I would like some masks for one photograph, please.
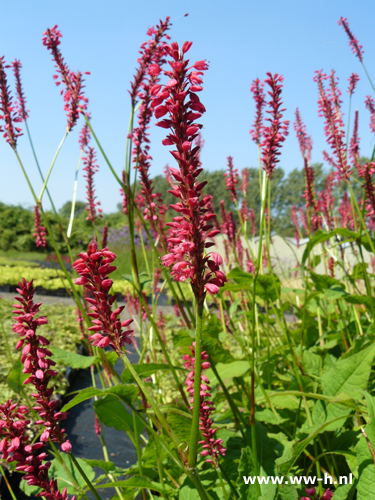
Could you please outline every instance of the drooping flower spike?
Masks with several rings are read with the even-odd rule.
[[[202,126],[196,122],[206,110],[197,93],[203,90],[201,76],[208,67],[206,61],[198,61],[189,67],[189,60],[184,59],[193,42],[185,42],[180,50],[178,44],[174,42],[170,45],[165,45],[165,50],[171,58],[169,62],[172,70],[163,72],[170,79],[165,86],[155,85],[151,91],[154,96],[152,105],[156,119],[163,118],[157,125],[170,131],[169,135],[162,141],[165,146],[175,146],[171,153],[177,162],[179,168],[169,168],[176,182],[174,189],[169,191],[180,201],[170,207],[180,214],[169,224],[173,233],[168,240],[173,246],[169,254],[163,257],[162,261],[165,266],[172,266],[172,275],[178,282],[190,279],[193,292],[197,299],[198,306],[202,306],[207,291],[211,294],[216,294],[224,284],[226,278],[220,267],[223,259],[215,253],[205,255],[205,249],[215,245],[209,239],[220,233],[209,223],[216,215],[208,211],[207,206],[211,197],[202,197],[202,190],[206,182],[199,183],[197,179],[200,173],[199,146],[193,145],[198,133]]]
[[[53,478],[50,479],[48,473],[52,462],[44,461],[47,457],[47,453],[43,452],[39,454],[39,450],[44,446],[44,442],[39,442],[31,443],[27,431],[27,425],[31,422],[24,417],[29,410],[26,406],[19,406],[10,399],[4,404],[0,406],[0,459],[6,460],[9,463],[16,462],[16,471],[26,473],[21,477],[31,486],[36,486],[43,489],[37,496],[42,496],[47,500],[68,500],[66,487],[61,494],[58,488],[57,481]],[[71,500],[76,500],[74,495]]]
[[[51,440],[59,443],[63,451],[70,452],[71,446],[64,433],[64,429],[60,428],[60,421],[66,419],[67,413],[57,411],[57,401],[52,400],[53,388],[47,388],[51,378],[58,374],[51,367],[57,364],[49,357],[53,355],[46,347],[50,342],[44,337],[36,333],[38,327],[47,323],[47,318],[43,316],[35,317],[39,311],[41,303],[35,304],[33,300],[34,292],[33,281],[28,282],[23,278],[17,291],[20,295],[14,298],[20,303],[13,305],[16,322],[11,329],[20,336],[15,349],[23,348],[20,362],[24,365],[23,372],[30,375],[23,384],[33,383],[37,392],[31,395],[36,399],[37,405],[33,409],[40,414],[40,419],[35,424],[45,426],[40,439],[44,442]]]
[[[129,319],[124,321],[120,321],[120,315],[125,306],[122,306],[112,311],[112,305],[117,300],[118,295],[109,296],[109,292],[112,286],[113,282],[108,276],[118,268],[111,266],[117,255],[105,248],[99,250],[96,241],[93,241],[89,244],[87,252],[78,254],[80,258],[72,265],[80,276],[75,280],[75,284],[83,286],[92,294],[93,298],[87,297],[86,302],[90,304],[91,312],[87,315],[93,319],[93,325],[88,330],[95,333],[88,338],[92,344],[99,347],[104,348],[110,345],[115,352],[120,356],[123,350],[123,345],[132,343],[133,330],[127,328],[133,320]]]

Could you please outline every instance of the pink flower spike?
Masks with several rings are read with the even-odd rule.
[[[358,41],[351,32],[346,18],[341,17],[338,22],[338,26],[342,25],[346,33],[349,38],[349,44],[352,49],[353,52],[360,61],[362,64],[363,60],[363,56],[364,52],[362,49],[362,45],[360,45]]]

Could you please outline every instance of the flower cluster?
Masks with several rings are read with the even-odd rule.
[[[224,173],[226,185],[226,187],[230,194],[232,200],[235,201],[237,200],[237,192],[239,180],[238,172],[236,168],[235,170],[233,164],[233,159],[230,155],[227,159],[228,161],[228,172]]]
[[[319,494],[316,490],[314,486],[310,488],[306,488],[305,490],[305,494],[309,496],[307,497],[302,497],[301,500],[311,500],[311,496],[313,500],[330,500],[333,496],[333,492],[328,489],[324,491],[323,495],[321,497]]]
[[[250,134],[252,139],[255,143],[259,145],[261,140],[263,128],[263,117],[262,115],[265,104],[265,95],[263,91],[264,85],[259,79],[255,79],[252,83],[250,89],[253,95],[256,105],[256,112],[254,124],[254,128],[250,130]]]
[[[112,311],[112,305],[117,300],[118,295],[109,296],[109,292],[114,281],[107,277],[118,268],[110,265],[117,256],[106,248],[99,250],[96,241],[93,241],[89,244],[87,253],[79,253],[79,259],[72,265],[80,276],[75,280],[75,284],[84,286],[91,294],[93,298],[87,297],[86,302],[90,304],[91,312],[87,315],[92,318],[93,325],[88,330],[94,333],[89,339],[94,346],[104,348],[110,345],[115,352],[120,356],[122,352],[123,345],[132,343],[131,337],[134,333],[133,330],[127,328],[133,320],[129,319],[122,322],[119,317],[125,306],[122,306]]]
[[[22,66],[20,61],[16,59],[11,63],[16,82],[16,89],[17,97],[18,101],[16,102],[17,112],[19,116],[25,121],[28,117],[28,110],[26,110],[26,100],[24,96],[21,80],[20,74],[20,70]]]
[[[348,92],[350,97],[352,96],[356,87],[356,86],[360,79],[357,73],[352,73],[349,78],[348,81],[349,81],[349,85]]]
[[[67,113],[68,120],[67,127],[67,131],[70,132],[77,122],[80,111],[86,111],[88,100],[84,95],[83,90],[84,89],[82,73],[78,71],[75,73],[70,71],[62,56],[59,47],[61,43],[60,39],[62,35],[56,24],[52,29],[47,29],[43,34],[42,43],[50,51],[55,62],[55,67],[57,72],[53,77],[57,86],[63,84],[65,89],[61,90],[65,104],[64,109]],[[84,74],[90,74],[88,71]]]
[[[351,205],[347,191],[345,191],[341,201],[340,204],[338,211],[340,216],[340,226],[343,228],[348,228],[350,224],[351,226],[354,225],[352,214]]]
[[[44,337],[35,333],[38,327],[48,322],[46,317],[35,317],[39,311],[41,303],[35,304],[33,300],[34,292],[32,279],[28,284],[24,278],[17,290],[21,297],[15,297],[19,304],[13,304],[16,322],[11,329],[21,337],[17,344],[16,349],[22,348],[21,362],[24,366],[23,373],[30,374],[23,384],[33,383],[37,392],[31,395],[36,399],[37,405],[33,409],[40,414],[41,419],[36,422],[37,426],[42,424],[45,428],[41,436],[41,441],[46,442],[50,439],[59,443],[63,451],[70,452],[71,446],[59,424],[60,421],[66,419],[68,413],[55,411],[59,402],[51,400],[54,388],[48,388],[48,384],[53,376],[58,373],[50,368],[56,364],[49,356],[53,355],[46,347],[50,342]]]
[[[296,133],[300,148],[303,158],[306,158],[308,165],[311,161],[312,141],[311,136],[307,136],[306,127],[301,118],[298,107],[295,112],[295,117],[294,128]]]
[[[357,164],[358,163],[358,159],[360,156],[359,144],[358,129],[358,110],[355,111],[354,124],[352,136],[350,142],[349,155],[353,163]]]
[[[79,134],[79,142],[81,150],[82,151],[87,147],[89,143],[91,138],[91,135],[89,127],[86,121],[85,122]],[[86,112],[86,116],[88,120],[91,120],[91,114]]]
[[[213,463],[217,468],[219,455],[224,456],[226,450],[222,445],[224,440],[220,439],[215,439],[215,434],[217,430],[212,428],[213,421],[210,414],[214,411],[214,403],[207,398],[211,398],[209,383],[208,377],[201,373],[200,400],[200,428],[204,439],[198,443],[203,445],[203,450],[200,454],[204,457],[208,457],[205,462]],[[194,400],[194,389],[195,367],[195,341],[192,346],[189,346],[191,353],[183,356],[185,368],[189,371],[186,382],[188,392],[190,396],[190,402],[193,406]],[[209,357],[205,350],[201,355],[202,363],[201,365],[202,371],[210,367],[210,363],[207,361]]]
[[[3,136],[13,149],[16,150],[17,140],[22,134],[22,129],[14,125],[15,123],[23,121],[22,119],[17,113],[12,103],[12,98],[9,91],[5,69],[9,67],[5,63],[4,55],[0,59],[0,120],[5,121],[4,130],[0,125],[0,132],[3,132]]]
[[[320,227],[321,221],[321,217],[319,214],[319,209],[314,186],[314,171],[313,167],[307,165],[307,161],[305,158],[304,170],[305,168],[305,182],[306,188],[303,197],[307,203],[305,205],[306,209],[310,209],[312,211],[311,218],[313,225],[313,229],[316,230]]]
[[[100,204],[100,202],[96,202],[95,192],[93,179],[94,173],[98,171],[98,166],[96,163],[96,154],[94,148],[89,147],[87,151],[87,155],[83,158],[85,177],[87,181],[86,186],[87,190],[87,194],[86,198],[87,202],[86,210],[88,211],[88,215],[85,220],[91,220],[95,224],[97,216],[97,210],[99,213],[100,218],[101,216],[102,208],[97,208]]]
[[[169,39],[170,37],[166,33],[170,26],[169,17],[166,17],[165,21],[160,20],[160,24],[156,26],[156,29],[152,27],[147,31],[147,36],[153,37],[148,42],[144,42],[139,50],[140,56],[138,59],[138,68],[131,84],[131,89],[130,94],[132,103],[132,107],[134,107],[136,102],[137,97],[141,97],[139,94],[142,83],[150,68],[153,63],[154,54],[163,38]]]
[[[269,122],[269,126],[263,126],[263,140],[260,145],[262,152],[262,158],[263,168],[266,172],[268,178],[271,178],[274,169],[279,161],[278,156],[281,154],[279,150],[288,133],[289,121],[286,120],[282,121],[282,113],[286,110],[281,108],[282,104],[281,99],[281,94],[283,78],[282,75],[267,73],[268,78],[264,82],[271,87],[271,91],[269,92],[271,99],[268,104],[271,109],[265,111],[272,116],[265,120]]]
[[[366,96],[365,104],[366,108],[370,111],[370,128],[373,133],[375,133],[375,110],[374,99],[370,96]]]
[[[331,73],[331,77],[327,77],[322,71],[317,71],[314,80],[318,85],[319,96],[318,101],[319,111],[319,115],[325,118],[325,126],[324,128],[327,141],[336,157],[336,167],[338,180],[342,179],[349,181],[351,173],[350,168],[347,162],[346,149],[344,141],[345,136],[344,125],[341,118],[339,94],[337,90],[333,73]],[[324,84],[325,79],[330,79],[331,88],[330,92],[326,91]]]
[[[338,22],[339,27],[341,24],[349,38],[349,44],[352,49],[353,52],[360,61],[362,64],[363,60],[363,56],[364,52],[362,49],[362,45],[360,45],[357,39],[350,30],[349,27],[348,23],[346,18],[341,17]]]
[[[180,201],[170,207],[180,214],[168,224],[171,228],[171,235],[167,241],[173,245],[170,252],[161,260],[165,266],[173,266],[172,274],[177,281],[184,281],[190,278],[193,292],[197,299],[198,305],[202,305],[207,291],[215,295],[224,284],[226,277],[220,270],[222,259],[218,254],[205,255],[205,250],[215,244],[209,240],[220,232],[208,223],[216,216],[207,209],[210,197],[202,197],[202,190],[206,182],[198,183],[197,178],[200,173],[199,146],[194,146],[194,141],[202,126],[194,122],[206,111],[197,94],[203,89],[201,76],[207,68],[206,61],[197,61],[189,68],[189,60],[185,59],[185,54],[191,48],[192,42],[185,42],[180,50],[177,42],[163,47],[172,59],[169,63],[172,69],[163,73],[170,79],[165,86],[155,85],[151,91],[154,98],[152,105],[157,119],[168,116],[156,124],[172,132],[162,141],[164,145],[177,147],[171,153],[178,163],[179,169],[171,168],[170,173],[178,183],[170,192]]]
[[[25,419],[25,415],[28,411],[27,407],[18,405],[9,400],[4,404],[0,406],[0,458],[10,463],[16,461],[16,471],[25,472],[23,479],[30,485],[40,487],[43,491],[38,495],[43,497],[47,500],[68,500],[66,487],[61,494],[57,486],[57,480],[48,478],[48,473],[51,463],[49,462],[43,462],[48,454],[44,452],[37,454],[40,449],[44,446],[43,442],[30,443],[29,438],[26,433],[26,428],[30,421]],[[71,500],[75,499],[74,495]]]
[[[46,247],[47,243],[45,236],[47,235],[45,227],[41,224],[41,219],[38,205],[34,207],[35,219],[34,225],[35,229],[35,232],[32,237],[36,237],[36,247]]]
[[[375,173],[375,162],[371,162],[362,166],[358,164],[357,166],[358,172],[360,177],[364,179],[364,183],[362,186],[365,190],[365,204],[367,213],[367,217],[371,220],[375,220],[375,187],[373,181],[373,177]]]

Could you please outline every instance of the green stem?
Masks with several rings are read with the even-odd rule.
[[[195,361],[194,386],[193,409],[193,414],[190,438],[189,457],[188,461],[189,465],[192,469],[196,469],[198,443],[199,437],[199,427],[200,405],[201,377],[202,361],[201,363],[202,343],[202,329],[203,307],[197,303],[196,314],[196,324],[195,347]]]
[[[86,483],[88,487],[93,494],[97,500],[102,500],[100,496],[90,481],[81,467],[75,457],[72,453],[68,453],[72,461]]]
[[[68,131],[66,131],[62,140],[58,147],[51,164],[46,177],[41,191],[39,196],[38,201],[41,202],[43,194],[46,188],[49,178],[58,155],[68,134]]]
[[[75,213],[75,208],[77,191],[78,179],[78,175],[82,157],[83,151],[84,150],[81,150],[79,159],[75,174],[75,178],[74,185],[72,203],[71,212],[67,233],[67,237],[70,238],[72,230]]]
[[[17,500],[9,482],[6,476],[6,474],[0,464],[0,471],[6,484],[10,494],[13,500]]]

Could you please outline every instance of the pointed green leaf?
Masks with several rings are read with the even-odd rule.
[[[67,351],[55,346],[51,347],[48,348],[52,353],[54,357],[54,360],[59,360],[65,365],[70,367],[74,369],[84,369],[89,367],[94,364],[98,361],[98,357],[94,356],[85,356],[74,353]]]

